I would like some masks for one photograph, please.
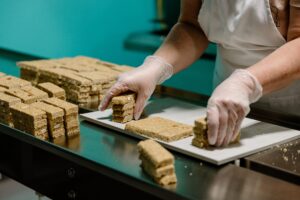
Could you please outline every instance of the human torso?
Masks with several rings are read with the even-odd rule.
[[[286,43],[289,19],[288,20],[289,4],[289,0],[203,0],[201,9],[199,13],[199,24],[210,41],[218,44],[218,48],[215,72],[214,75],[214,86],[216,86],[230,75],[236,68],[246,68],[256,63]],[[300,91],[295,96],[295,89],[300,87],[299,81],[293,85],[280,91],[274,93],[261,100],[273,104],[283,103],[280,98],[290,97],[293,96],[293,102],[300,100]]]

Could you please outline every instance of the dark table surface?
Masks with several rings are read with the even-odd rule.
[[[112,181],[111,186],[119,189],[120,195],[135,197],[146,197],[168,199],[299,199],[300,193],[300,187],[293,178],[299,179],[299,171],[293,171],[299,169],[299,155],[297,160],[293,160],[298,152],[299,144],[293,152],[294,157],[288,163],[282,158],[283,154],[279,147],[275,147],[260,154],[254,155],[242,161],[244,167],[237,166],[232,163],[221,166],[217,166],[174,152],[176,161],[175,165],[178,182],[176,186],[168,187],[162,187],[153,182],[141,169],[136,145],[139,140],[81,120],[80,125],[81,136],[67,140],[63,139],[54,142],[38,140],[30,135],[5,126],[0,124],[0,171],[28,186],[54,199],[92,199],[93,195],[105,194],[103,187]],[[273,166],[277,167],[280,173],[287,171],[294,174],[291,179],[280,180],[280,178],[264,172]],[[183,96],[192,102],[196,101],[200,104],[205,104],[206,97],[190,94],[186,94]],[[251,169],[254,163],[264,163],[269,166],[263,170]],[[168,89],[160,88],[160,93],[171,95]],[[286,155],[291,153],[289,145],[287,150]],[[175,94],[183,97],[179,90]],[[59,189],[53,189],[59,185],[64,185]],[[124,186],[130,188],[123,191]],[[98,188],[103,185],[102,190]],[[132,189],[133,193],[128,193]]]

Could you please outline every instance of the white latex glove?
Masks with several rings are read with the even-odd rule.
[[[101,111],[105,110],[109,104],[109,103],[113,97],[118,95],[127,91],[132,91],[137,93],[137,98],[134,111],[134,117],[136,120],[139,119],[142,112],[145,106],[145,104],[150,97],[154,91],[157,84],[160,84],[169,78],[173,75],[173,66],[165,61],[163,58],[156,56],[148,56],[144,61],[142,65],[135,69],[129,72],[124,73],[119,76],[118,80],[109,90],[101,103],[100,108]]]
[[[231,76],[221,83],[214,91],[208,102],[207,109],[208,138],[210,145],[220,146],[224,146],[228,145],[232,141],[234,141],[237,136],[239,132],[242,121],[249,112],[250,110],[250,104],[257,101],[262,95],[262,87],[259,82],[250,72],[246,70],[238,69],[233,72]]]

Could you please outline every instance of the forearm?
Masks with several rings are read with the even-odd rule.
[[[300,78],[300,58],[299,54],[300,50],[300,38],[291,41],[282,46],[265,58],[259,62],[252,66],[247,69],[258,79],[263,88],[263,93],[266,94],[280,89],[287,86],[295,80]]]
[[[165,41],[160,48],[156,51],[154,55],[160,56],[166,60],[166,61],[174,66],[174,74],[184,69],[190,65],[200,57],[208,45],[208,41],[205,35],[199,26],[193,24],[182,22],[178,22],[172,29]]]

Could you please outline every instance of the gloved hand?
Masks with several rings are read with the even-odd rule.
[[[163,58],[156,56],[148,56],[144,61],[142,65],[135,69],[129,72],[124,73],[119,76],[118,80],[109,90],[101,103],[100,108],[101,111],[105,110],[109,104],[109,103],[113,97],[130,90],[137,93],[137,98],[134,111],[134,117],[136,120],[139,119],[142,112],[145,106],[146,101],[148,100],[154,91],[157,84],[160,84],[169,78],[173,75],[173,66],[165,61]]]
[[[234,141],[237,136],[239,132],[242,121],[249,112],[250,110],[250,104],[257,101],[262,95],[262,87],[258,80],[247,70],[238,69],[233,72],[231,76],[221,83],[214,91],[208,102],[207,109],[208,138],[210,145],[220,146],[224,146],[228,145],[232,141]]]

